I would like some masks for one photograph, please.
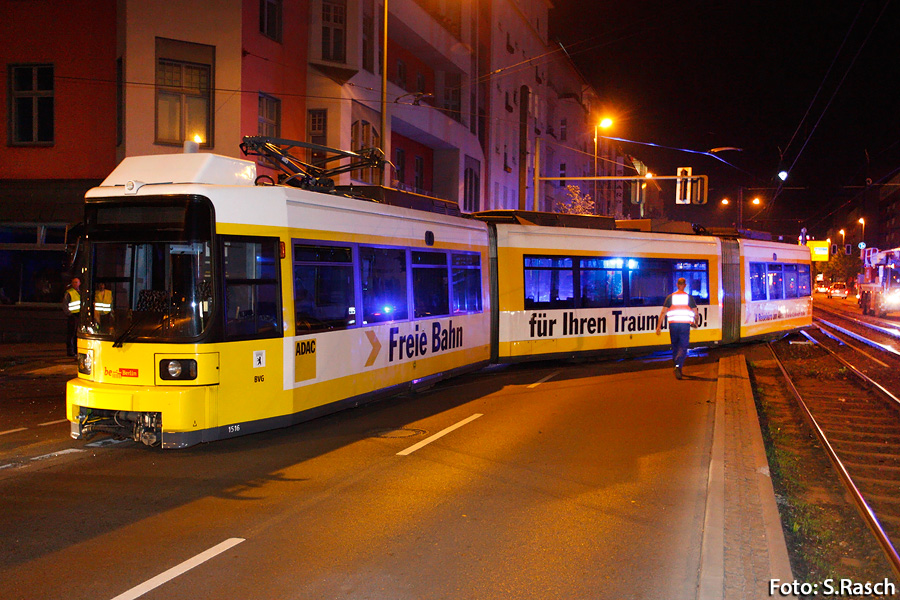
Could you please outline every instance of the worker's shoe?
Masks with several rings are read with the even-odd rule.
[[[681,381],[682,377],[682,372],[681,367],[675,367],[674,372],[675,378]]]

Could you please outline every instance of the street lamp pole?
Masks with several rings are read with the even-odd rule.
[[[598,177],[598,146],[599,124],[595,124],[594,133],[594,177]],[[593,183],[593,197],[595,210],[599,210],[599,202],[597,194],[598,184],[596,178]]]
[[[743,209],[743,187],[739,187],[738,202],[738,230],[743,229],[743,219],[742,215]]]
[[[388,0],[383,0],[383,14],[382,79],[380,132],[382,148],[386,151],[388,147],[387,140],[387,76],[388,54],[388,17],[389,13]],[[389,172],[390,159],[389,155],[384,157],[387,159],[382,170],[382,185],[388,188],[389,181],[388,170]]]

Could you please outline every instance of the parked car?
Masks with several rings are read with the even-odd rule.
[[[823,282],[817,282],[815,287],[815,291],[818,293],[827,293],[829,286],[827,285]]]
[[[847,299],[849,291],[845,283],[841,282],[834,282],[828,289],[826,293],[827,298],[838,298]]]

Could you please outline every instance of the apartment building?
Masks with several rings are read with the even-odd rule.
[[[568,196],[561,182],[534,182],[535,150],[544,148],[538,174],[548,177],[593,174],[596,95],[561,49],[548,41],[549,2],[545,0],[388,0],[387,42],[384,37],[384,3],[380,0],[206,0],[155,2],[144,0],[73,0],[69,2],[0,0],[5,103],[0,103],[0,124],[7,142],[0,147],[0,339],[19,339],[22,310],[26,307],[54,322],[62,316],[57,306],[69,276],[66,251],[75,241],[84,192],[98,183],[126,156],[180,152],[186,140],[196,140],[201,151],[240,157],[239,143],[244,135],[263,135],[311,142],[339,149],[382,148],[390,162],[384,182],[380,171],[366,169],[340,175],[338,185],[380,184],[457,203],[464,213],[506,207],[553,211]],[[615,209],[597,204],[599,215]]]

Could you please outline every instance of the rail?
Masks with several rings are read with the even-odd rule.
[[[805,418],[813,430],[857,508],[885,555],[896,577],[900,578],[900,556],[890,540],[872,509],[864,498],[828,439],[800,394],[783,364],[769,342],[768,347],[784,377],[790,391],[797,401]],[[856,369],[851,367],[853,372],[867,380],[872,381]],[[805,332],[801,332],[816,344],[816,340]],[[837,357],[843,364],[850,364]],[[883,389],[880,385],[875,384],[878,388]],[[824,349],[831,351],[819,344]]]

